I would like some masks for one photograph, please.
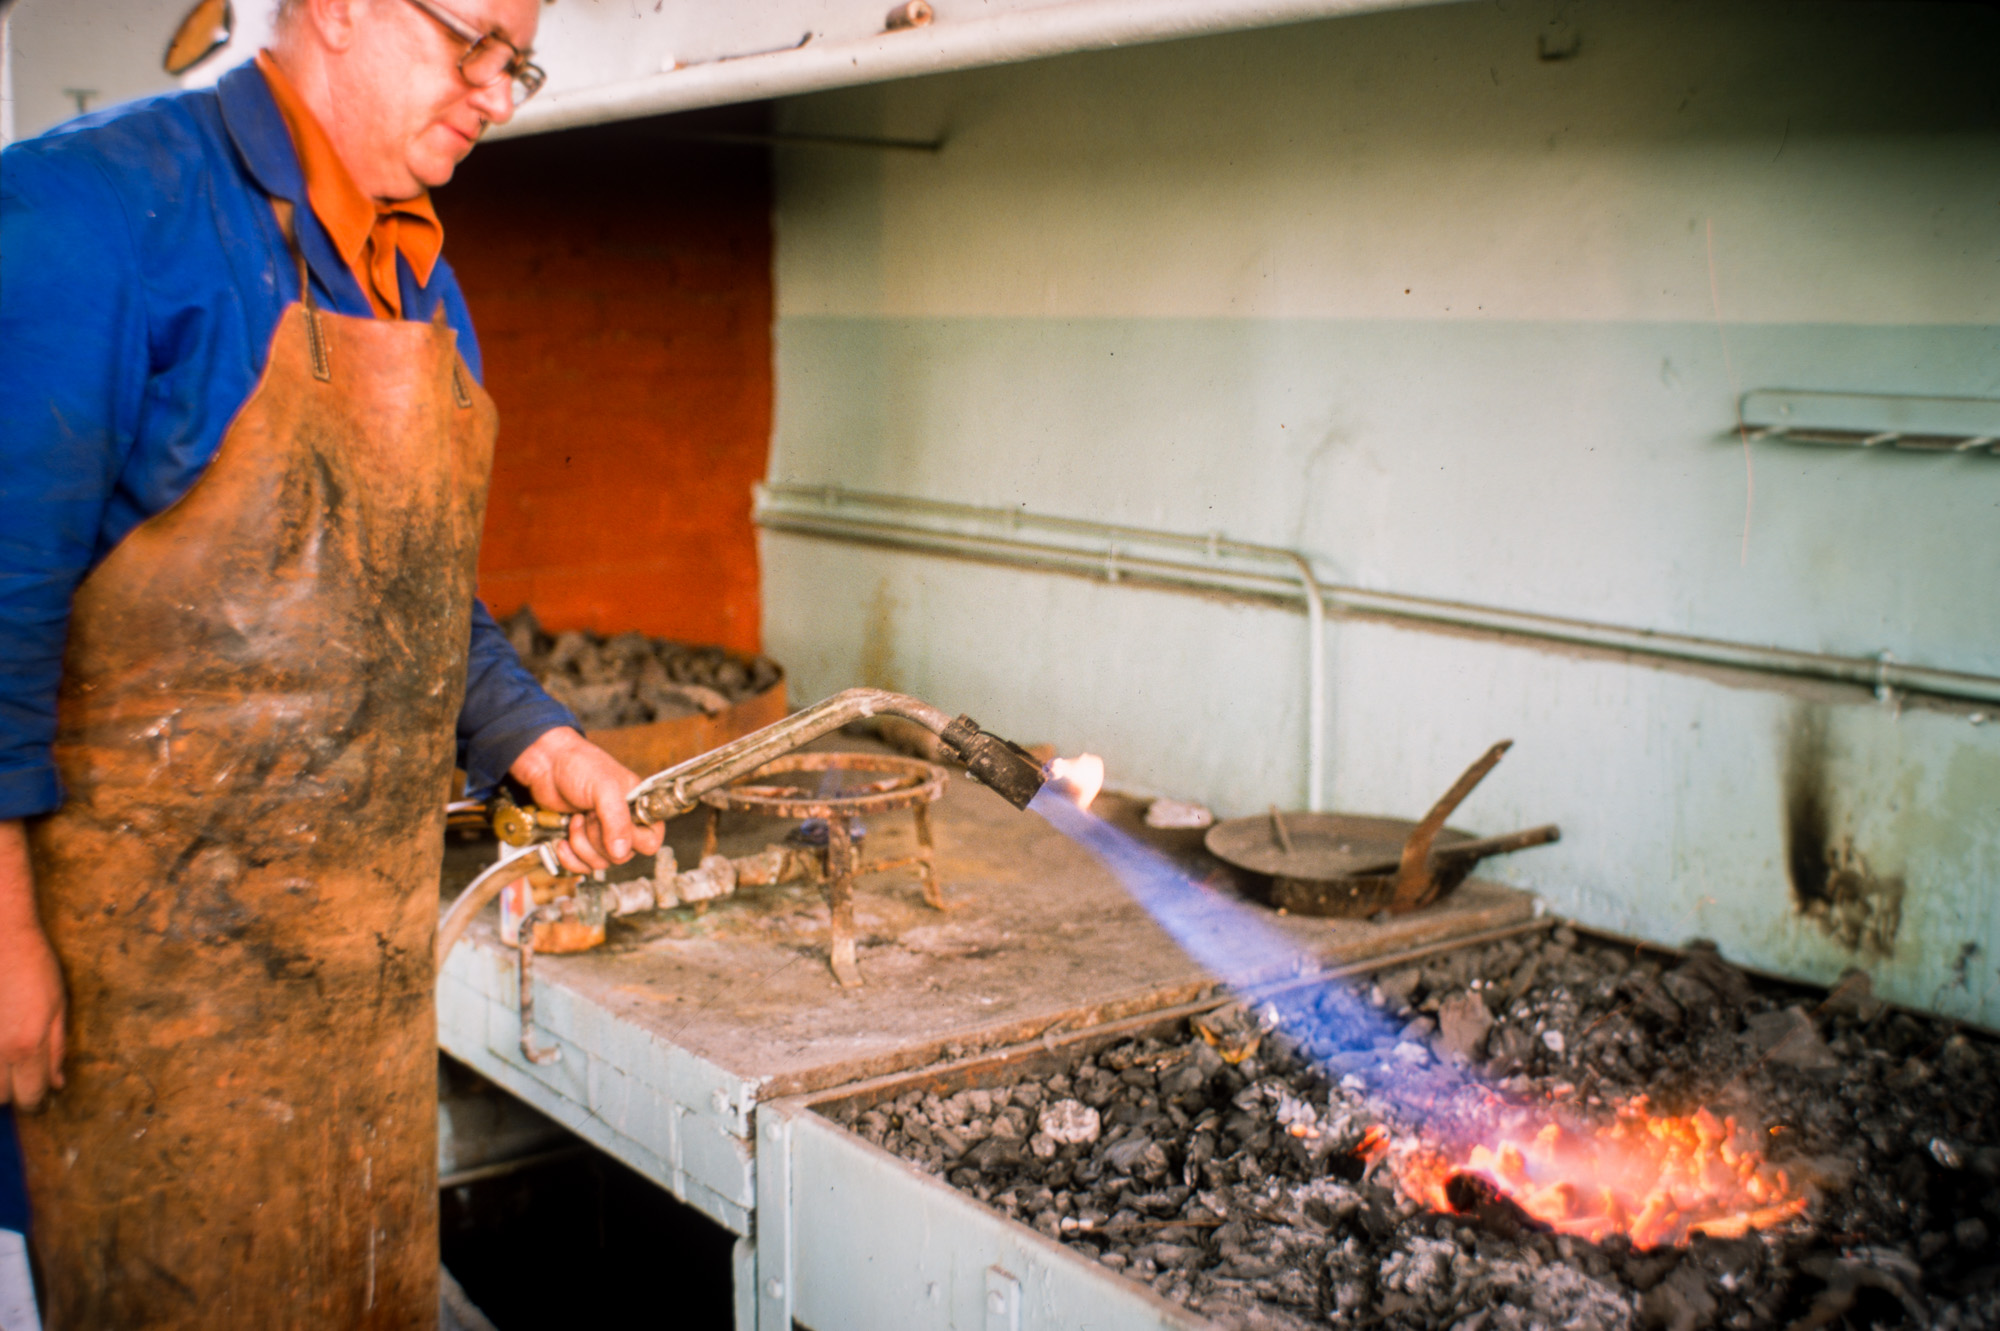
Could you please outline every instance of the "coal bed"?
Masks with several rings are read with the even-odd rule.
[[[827,1116],[994,1208],[1226,1328],[1356,1326],[1478,1330],[1537,1327],[1991,1327],[2000,1322],[2000,1048],[1986,1036],[1880,1004],[1858,970],[1828,993],[1747,975],[1704,947],[1666,953],[1554,927],[1366,977],[1273,993],[1080,1053],[1060,1067],[949,1094],[917,1089],[821,1105]],[[1580,1195],[1573,1181],[1535,1188],[1533,1163],[1562,1145],[1640,1150],[1684,1151],[1650,1198]],[[1704,1176],[1712,1197],[1687,1195]]]
[[[531,673],[550,694],[572,710],[586,730],[640,725],[701,714],[714,715],[773,686],[783,675],[777,664],[764,656],[745,656],[714,645],[692,645],[631,632],[608,636],[584,630],[544,631],[531,607],[525,607],[501,621],[501,627]]]

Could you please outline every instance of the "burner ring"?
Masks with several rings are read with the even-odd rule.
[[[926,805],[942,796],[948,775],[942,767],[914,758],[885,754],[838,752],[806,752],[783,755],[733,783],[702,795],[702,802],[713,810],[751,812],[793,820],[867,815]],[[870,774],[876,777],[857,792],[820,795],[793,785],[771,784],[771,778],[797,773],[826,773],[830,772]]]

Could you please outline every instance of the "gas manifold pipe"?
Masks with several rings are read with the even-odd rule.
[[[773,759],[855,721],[886,715],[902,717],[931,730],[964,762],[969,774],[1024,810],[1047,780],[1041,765],[1021,747],[981,729],[969,716],[953,718],[916,698],[876,689],[858,688],[844,691],[726,745],[644,778],[627,796],[636,822],[654,825],[695,808],[701,796],[751,772]],[[543,841],[499,861],[475,878],[453,903],[439,926],[435,958],[440,968],[471,921],[510,883],[536,871],[563,873],[550,844]]]

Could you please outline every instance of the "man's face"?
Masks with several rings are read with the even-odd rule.
[[[355,40],[348,53],[354,77],[345,94],[355,102],[340,111],[354,118],[366,144],[367,162],[349,164],[364,191],[377,198],[404,198],[446,183],[488,125],[506,122],[513,113],[511,84],[506,78],[484,89],[470,86],[457,67],[467,45],[409,0],[354,0]],[[532,46],[542,0],[446,0],[444,8],[481,32],[496,32],[523,52]]]

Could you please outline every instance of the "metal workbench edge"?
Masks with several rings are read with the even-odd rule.
[[[536,1036],[541,1046],[561,1048],[561,1059],[539,1066],[521,1055],[517,960],[513,951],[470,938],[455,950],[440,974],[437,998],[440,1049],[739,1235],[749,1236],[755,1196],[755,1164],[749,1136],[757,1084],[727,1071],[576,995],[539,974],[535,978]]]
[[[1218,1331],[1215,1324],[1022,1225],[814,1112],[803,1097],[758,1106],[757,1331],[792,1331],[794,1323],[811,1331],[974,1331]]]

